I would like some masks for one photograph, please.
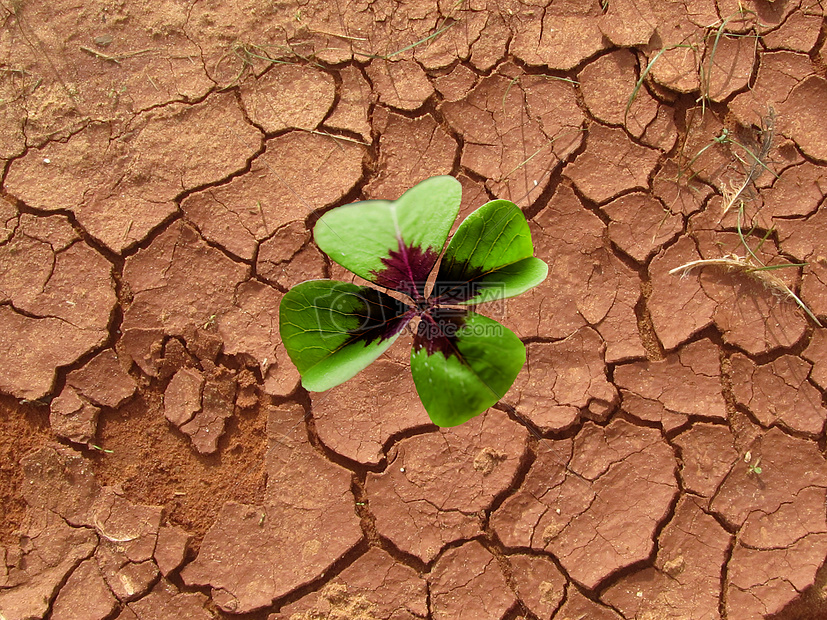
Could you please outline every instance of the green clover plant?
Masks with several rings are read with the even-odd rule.
[[[280,333],[287,352],[301,374],[303,387],[311,391],[325,391],[351,378],[380,356],[414,318],[419,318],[411,354],[411,370],[417,392],[432,421],[439,426],[458,426],[501,400],[526,361],[525,347],[516,335],[496,321],[469,310],[470,305],[515,296],[539,284],[546,278],[548,266],[534,255],[530,231],[522,211],[510,201],[496,200],[487,203],[464,219],[445,250],[430,292],[425,285],[439,258],[460,206],[462,185],[455,179],[444,175],[424,180],[395,201],[371,200],[338,207],[324,214],[314,226],[315,243],[336,263],[374,284],[403,294],[405,302],[375,288],[330,280],[310,280],[293,287],[282,299],[279,311]]]

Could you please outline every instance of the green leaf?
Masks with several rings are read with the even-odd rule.
[[[440,176],[427,179],[406,192],[396,201],[375,200],[360,202],[333,209],[321,217],[314,228],[314,237],[317,244],[330,258],[345,268],[367,280],[388,288],[399,290],[414,297],[421,295],[428,276],[442,250],[459,209],[461,197],[461,184],[450,176]]]
[[[523,213],[514,203],[504,200],[494,200],[482,206],[464,220],[453,237],[441,262],[434,289],[433,295],[445,303],[475,304],[487,301],[515,296],[541,283],[547,277],[548,267],[542,260],[533,257],[533,247],[530,230]]]
[[[411,357],[411,370],[418,394],[432,421],[442,427],[456,426],[479,414],[500,400],[511,386],[526,360],[525,347],[516,335],[496,321],[472,312],[467,312],[462,320],[441,321],[438,317],[430,327],[447,332],[435,338],[423,333],[430,328],[423,317]],[[450,325],[459,326],[455,331]]]
[[[289,355],[302,377],[302,385],[309,391],[325,391],[351,378],[371,363],[392,344],[410,320],[412,314],[406,305],[376,289],[330,280],[310,280],[293,287],[282,299],[279,309],[280,336]]]

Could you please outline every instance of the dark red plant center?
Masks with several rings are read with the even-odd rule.
[[[365,287],[363,295],[365,305],[360,314],[363,320],[359,328],[350,332],[359,339],[368,342],[387,339],[399,333],[416,316],[421,317],[414,340],[414,350],[418,351],[424,348],[429,355],[440,351],[446,357],[457,354],[458,333],[464,324],[468,311],[463,308],[444,307],[445,303],[456,303],[457,299],[461,301],[460,295],[455,300],[452,296],[425,298],[425,288],[428,277],[438,258],[438,254],[429,248],[424,251],[419,246],[405,245],[400,238],[398,250],[391,250],[388,257],[381,259],[386,269],[372,272],[376,284],[402,293],[410,297],[412,304],[406,304],[384,293]]]

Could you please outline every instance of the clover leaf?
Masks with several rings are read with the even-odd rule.
[[[337,263],[375,285],[400,293],[405,302],[373,287],[328,280],[313,280],[300,283],[285,294],[279,308],[280,334],[286,350],[301,375],[303,387],[311,391],[325,391],[353,377],[383,353],[416,317],[418,321],[411,354],[411,372],[419,396],[432,421],[441,427],[461,424],[499,401],[514,382],[526,359],[525,347],[516,335],[498,322],[472,311],[468,306],[517,295],[544,281],[549,267],[534,255],[529,227],[520,208],[504,199],[488,202],[466,218],[458,228],[443,255],[442,251],[461,204],[461,184],[453,177],[439,176],[420,182],[395,201],[375,200],[363,201],[333,209],[321,217],[313,229],[317,246]],[[442,258],[430,292],[426,284],[442,253]]]

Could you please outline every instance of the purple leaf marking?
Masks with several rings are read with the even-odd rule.
[[[438,255],[430,248],[426,248],[424,252],[419,246],[410,245],[406,246],[400,237],[398,250],[389,250],[389,257],[381,259],[386,268],[384,270],[371,272],[375,277],[375,281],[378,285],[401,292],[416,300],[424,300],[424,289],[429,274],[438,259]]]
[[[349,330],[349,334],[353,337],[348,343],[359,341],[370,343],[376,340],[382,341],[392,337],[401,332],[415,314],[414,310],[407,305],[378,290],[368,287],[363,287],[360,291],[362,306],[354,311],[354,316],[360,317],[361,323],[358,328]]]
[[[421,318],[413,344],[414,350],[417,352],[424,348],[429,356],[440,351],[446,358],[454,355],[461,359],[459,353],[457,345],[458,341],[458,333],[464,325],[468,310],[442,307],[432,307],[429,311],[421,314]]]

